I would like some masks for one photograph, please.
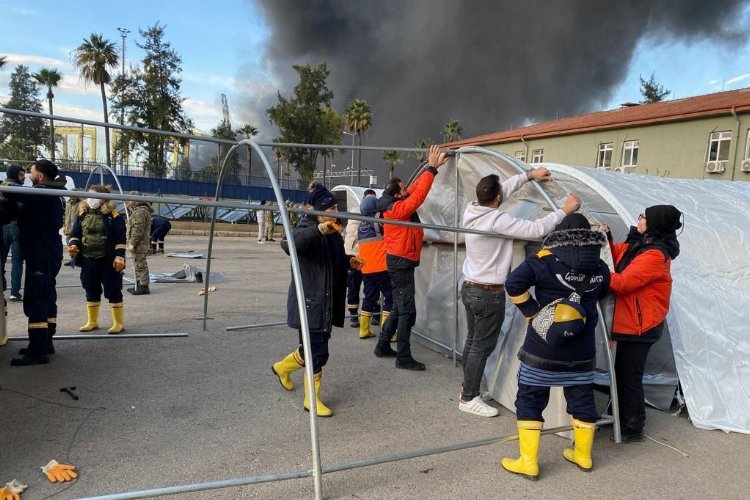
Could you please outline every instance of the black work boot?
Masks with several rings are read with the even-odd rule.
[[[10,362],[11,366],[27,366],[41,364],[45,364],[49,363],[49,359],[47,355],[32,355],[26,354],[19,358],[13,358]]]
[[[350,318],[350,327],[357,328],[360,326],[358,312],[358,308],[356,307],[350,307],[349,306],[348,311]]]
[[[164,248],[164,244],[163,242],[159,242],[158,244],[158,248],[157,253],[161,253],[163,254],[165,253]]]
[[[145,295],[150,294],[150,290],[148,285],[144,285],[136,284],[136,286],[127,289],[128,292],[133,295]]]
[[[149,254],[151,255],[156,254],[157,248],[157,244],[156,242],[152,242],[151,241],[150,246],[148,253]]]
[[[426,367],[424,364],[415,360],[410,356],[407,358],[397,358],[395,362],[395,367],[401,369],[416,371],[424,371]]]
[[[391,348],[389,339],[387,337],[384,341],[381,334],[374,350],[375,356],[380,357],[396,357],[397,353]]]
[[[404,341],[399,343],[397,357],[395,363],[395,368],[417,371],[425,371],[425,366],[422,362],[415,361],[411,354],[410,345]]]

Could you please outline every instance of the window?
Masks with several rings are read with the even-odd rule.
[[[744,159],[750,159],[750,129],[748,129],[747,137],[746,142],[746,147]]]
[[[524,150],[514,151],[514,157],[519,160],[525,162],[526,160],[526,153]]]
[[[732,131],[724,131],[722,132],[715,132],[711,134],[710,138],[707,161],[727,161],[729,157],[729,152],[731,141]]]
[[[638,159],[639,145],[639,140],[632,140],[630,141],[624,141],[623,146],[622,167],[633,167],[637,166]]]
[[[537,149],[532,151],[532,163],[539,163],[543,162],[544,150],[542,149]]]
[[[599,147],[596,166],[598,168],[609,168],[611,165],[613,150],[613,143],[600,143]]]

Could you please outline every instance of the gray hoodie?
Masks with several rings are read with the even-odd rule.
[[[465,234],[466,258],[463,265],[463,272],[465,279],[476,283],[489,284],[504,284],[512,264],[513,250],[513,239],[526,240],[538,240],[550,233],[565,216],[564,210],[559,209],[535,221],[517,218],[502,211],[502,205],[498,208],[485,207],[475,201],[468,204],[463,216],[463,227],[502,235],[506,238],[469,234]],[[525,173],[510,178],[502,183],[502,199],[506,200],[527,181]]]

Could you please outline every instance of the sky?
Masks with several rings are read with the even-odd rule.
[[[8,63],[0,73],[0,102],[7,101],[9,76],[17,64],[28,65],[33,73],[44,67],[59,69],[64,75],[60,88],[55,90],[55,114],[102,120],[100,92],[96,86],[84,84],[73,66],[71,52],[93,32],[101,33],[121,48],[122,39],[117,27],[131,30],[126,41],[126,65],[137,64],[144,54],[135,44],[141,39],[137,31],[158,22],[166,26],[166,39],[182,58],[182,94],[185,98],[184,108],[199,130],[207,132],[222,121],[220,94],[227,94],[232,125],[237,128],[248,122],[260,129],[259,140],[270,141],[274,132],[260,105],[272,101],[278,91],[289,96],[289,77],[275,74],[277,67],[269,62],[268,45],[272,39],[271,25],[264,17],[265,11],[251,0],[180,1],[143,0],[71,0],[67,2],[32,0],[0,0],[0,55],[7,56]],[[724,44],[699,38],[689,43],[674,37],[662,39],[652,34],[639,40],[629,63],[626,77],[611,89],[608,101],[595,104],[591,111],[616,108],[623,102],[640,100],[639,76],[649,77],[653,72],[658,82],[673,92],[668,98],[680,98],[750,86],[750,35]],[[408,137],[398,143],[369,145],[410,147],[416,138]],[[742,9],[742,17],[750,21],[750,6]],[[550,85],[555,85],[556,74],[544,75]],[[482,130],[477,133],[490,133],[498,130]],[[516,67],[507,71],[522,71]]]

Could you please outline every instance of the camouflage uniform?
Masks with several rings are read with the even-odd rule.
[[[148,287],[149,283],[149,271],[147,263],[146,255],[149,249],[151,218],[151,208],[149,203],[143,202],[134,202],[131,206],[131,212],[129,220],[127,224],[127,239],[128,249],[133,256],[137,285]]]

